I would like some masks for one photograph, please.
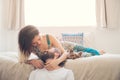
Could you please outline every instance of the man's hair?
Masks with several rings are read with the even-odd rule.
[[[58,51],[57,51],[56,47],[54,52],[46,51],[44,51],[41,56],[41,60],[45,63],[46,63],[46,60],[49,59],[54,59],[55,55],[55,52],[60,52]],[[62,67],[65,65],[66,60],[62,62],[58,65]],[[59,58],[61,55],[58,57]]]

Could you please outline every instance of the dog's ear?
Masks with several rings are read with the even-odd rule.
[[[80,58],[82,54],[82,52],[79,52],[78,55]]]
[[[75,55],[71,50],[68,55],[67,59],[74,59],[75,57]]]
[[[73,49],[70,49],[70,53],[73,53]]]
[[[69,54],[67,58],[68,59],[73,59],[80,58],[82,54],[82,52],[78,52],[78,53],[75,52],[71,49],[69,52]]]

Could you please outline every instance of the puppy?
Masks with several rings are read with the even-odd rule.
[[[82,52],[78,52],[78,53],[75,52],[71,49],[69,52],[68,50],[69,54],[67,58],[68,59],[73,59],[80,58],[82,54]]]

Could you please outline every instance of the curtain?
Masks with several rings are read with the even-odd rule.
[[[120,26],[120,0],[96,0],[96,13],[97,25],[98,27],[107,28],[116,28]]]
[[[96,0],[96,16],[97,22],[97,26],[106,27],[107,25],[106,11],[106,5],[104,5],[104,1],[106,0]]]
[[[8,24],[7,24],[9,29],[13,30],[18,29],[24,26],[24,0],[7,0],[9,1],[8,6]]]

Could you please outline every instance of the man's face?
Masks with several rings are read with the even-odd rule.
[[[60,56],[60,52],[55,50],[57,49],[55,48],[51,48],[47,51],[54,53],[55,57],[53,58],[58,58]]]

